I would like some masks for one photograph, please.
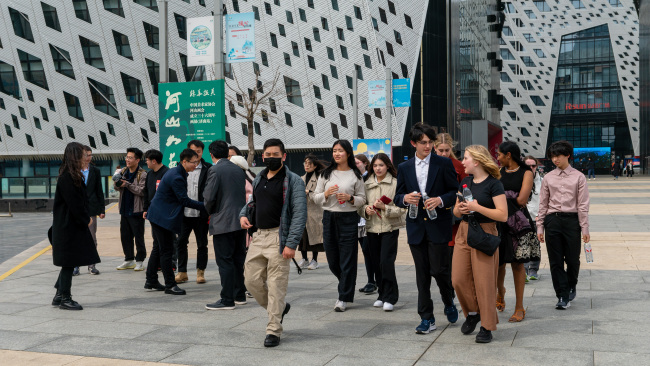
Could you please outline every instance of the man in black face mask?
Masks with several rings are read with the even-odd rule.
[[[228,160],[229,145],[224,141],[218,140],[210,144],[209,149],[214,165],[209,168],[203,195],[205,207],[210,216],[209,232],[213,237],[214,250],[222,287],[220,299],[214,303],[205,305],[207,310],[232,310],[236,305],[246,305],[246,299],[243,275],[243,268],[246,255],[246,231],[242,229],[238,218],[240,209],[246,205],[245,174],[241,168]]]
[[[265,348],[278,346],[283,329],[282,320],[290,309],[290,304],[285,302],[290,270],[290,261],[295,255],[295,251],[300,241],[306,224],[307,206],[304,183],[302,179],[283,165],[286,155],[283,143],[278,139],[270,139],[265,142],[263,149],[263,160],[267,167],[253,181],[253,199],[241,210],[240,217],[241,229],[257,228],[246,257],[244,274],[246,287],[260,305],[266,309],[269,317],[264,344]]]

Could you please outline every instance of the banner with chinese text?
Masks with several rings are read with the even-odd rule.
[[[187,44],[188,66],[201,66],[214,64],[214,44],[213,40],[214,34],[214,17],[200,17],[198,18],[191,18],[187,19]]]
[[[226,63],[232,63],[255,61],[255,30],[254,26],[255,22],[255,13],[251,13],[229,14],[225,16],[226,36]]]

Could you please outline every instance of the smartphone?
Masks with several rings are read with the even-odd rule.
[[[457,193],[457,197],[459,202],[465,202],[465,199],[463,195],[459,193]]]

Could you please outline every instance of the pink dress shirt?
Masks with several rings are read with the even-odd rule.
[[[589,195],[585,175],[579,171],[570,166],[563,170],[557,168],[546,175],[543,180],[540,195],[539,211],[537,219],[537,230],[540,235],[544,232],[544,219],[549,214],[558,212],[567,213],[577,213],[581,229],[583,235],[589,235],[589,223],[588,219],[589,205]]]

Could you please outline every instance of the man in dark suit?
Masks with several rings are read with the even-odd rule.
[[[150,204],[146,219],[150,221],[155,244],[151,253],[146,274],[145,289],[164,290],[166,294],[179,295],[185,295],[185,290],[180,289],[176,284],[172,267],[172,258],[174,235],[180,233],[183,217],[183,207],[189,207],[199,210],[204,210],[203,203],[190,199],[187,195],[187,181],[188,173],[193,171],[200,162],[199,156],[192,149],[184,149],[180,155],[180,165],[168,171],[163,177]],[[161,285],[158,280],[158,267],[162,270],[166,285]]]
[[[417,218],[406,217],[407,238],[416,269],[416,281],[418,289],[418,312],[421,318],[421,323],[416,329],[417,334],[427,334],[436,329],[430,288],[432,275],[436,280],[445,308],[445,313],[450,323],[455,323],[459,315],[453,300],[454,294],[451,279],[451,271],[447,243],[452,239],[452,214],[450,208],[455,204],[458,185],[455,169],[450,159],[431,154],[436,135],[432,127],[418,122],[410,132],[411,145],[416,149],[416,156],[399,165],[395,201],[396,206],[407,208],[412,204],[418,205]],[[425,208],[436,209],[437,219],[429,219]],[[423,202],[423,194],[427,195],[428,199]]]
[[[88,198],[89,205],[88,208],[89,214],[92,219],[92,223],[89,227],[95,245],[97,248],[96,230],[97,232],[97,216],[103,220],[105,216],[105,207],[104,192],[102,187],[100,170],[91,164],[92,158],[92,150],[89,146],[85,145],[83,146],[84,154],[84,168],[82,169],[82,173],[86,187],[86,191]],[[100,273],[95,264],[88,266],[88,272],[94,275],[99,275]],[[76,267],[73,272],[75,276],[80,274],[79,267]]]
[[[246,298],[243,274],[246,255],[246,231],[242,229],[239,219],[239,213],[246,203],[245,174],[241,168],[228,160],[229,147],[225,141],[217,140],[210,144],[209,149],[212,159],[216,163],[209,169],[206,185],[204,191],[204,201],[206,209],[210,216],[209,232],[213,237],[214,252],[219,270],[222,289],[220,299],[214,303],[205,305],[207,310],[231,310],[235,308],[235,304],[246,304]]]
[[[177,283],[182,283],[188,281],[187,269],[188,255],[188,246],[190,234],[194,231],[197,244],[197,277],[196,282],[201,284],[206,282],[204,275],[208,260],[208,212],[196,210],[189,208],[185,208],[181,231],[176,242],[176,247],[178,259],[178,272],[175,279]],[[188,143],[187,147],[196,152],[201,159],[195,170],[189,173],[188,178],[188,186],[187,195],[192,199],[203,203],[203,195],[208,171],[211,166],[202,159],[204,147],[204,143],[199,140],[193,140]]]

